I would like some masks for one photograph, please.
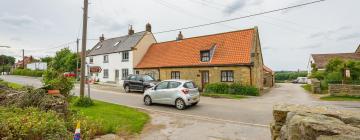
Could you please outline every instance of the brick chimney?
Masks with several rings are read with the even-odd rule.
[[[131,24],[130,27],[128,31],[128,35],[133,35],[134,33],[134,31]]]
[[[104,34],[101,34],[103,35],[99,37],[99,41],[102,42],[105,40]]]
[[[146,26],[146,31],[148,32],[152,32],[152,28],[150,23],[147,23]]]
[[[180,31],[177,38],[175,39],[178,41],[183,40],[183,36],[181,31]]]

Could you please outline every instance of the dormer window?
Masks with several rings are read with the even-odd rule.
[[[209,62],[210,60],[210,51],[208,50],[206,51],[201,51],[200,54],[200,58],[201,62]]]

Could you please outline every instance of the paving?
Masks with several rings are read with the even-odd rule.
[[[267,93],[261,96],[238,100],[230,99],[217,99],[206,97],[202,97],[200,102],[197,106],[191,107],[185,110],[176,110],[173,106],[160,105],[145,106],[142,101],[142,93],[122,93],[120,88],[115,86],[114,88],[97,85],[92,86],[90,96],[95,99],[118,104],[125,105],[142,109],[149,111],[153,118],[151,124],[158,125],[162,125],[158,131],[146,131],[141,135],[140,139],[150,139],[157,136],[160,139],[180,139],[181,133],[195,133],[193,138],[202,139],[263,139],[270,138],[270,132],[268,126],[272,118],[272,109],[273,105],[281,103],[312,105],[321,105],[330,106],[336,108],[360,111],[360,102],[346,102],[320,101],[304,91],[299,85],[295,84],[283,83],[285,84],[279,84]],[[31,85],[36,87],[41,86],[40,79],[35,79],[30,77],[14,76],[1,76],[1,78],[7,81]],[[77,93],[79,89],[77,84],[73,92]]]

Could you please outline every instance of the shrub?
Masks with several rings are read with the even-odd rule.
[[[214,84],[210,84],[206,85],[205,89],[205,93],[225,94],[231,94],[242,95],[255,96],[259,96],[259,91],[256,87],[252,86],[243,85],[240,83],[233,83],[229,85],[225,83],[212,83]]]
[[[205,87],[205,92],[209,93],[213,93],[224,94],[228,93],[229,85],[225,83],[215,83],[211,84],[207,84]]]
[[[50,69],[46,71],[45,72],[43,78],[43,82],[45,85],[45,89],[49,90],[52,89],[60,90],[60,92],[63,96],[67,97],[70,95],[70,91],[74,88],[74,84],[75,80],[74,78],[66,77],[63,75],[51,69]]]
[[[64,120],[59,117],[54,111],[49,111],[45,112],[35,108],[27,108],[23,109],[17,108],[8,108],[0,107],[0,137],[4,139],[51,139],[61,139],[69,136],[69,133],[66,128]]]
[[[43,75],[43,71],[39,70],[22,69],[21,69],[16,69],[12,70],[10,74],[13,75],[19,75],[26,76],[37,77],[41,77]]]
[[[78,98],[76,99],[74,104],[75,106],[84,107],[88,107],[94,105],[93,100],[92,102],[91,98],[87,97],[82,97],[84,98]]]

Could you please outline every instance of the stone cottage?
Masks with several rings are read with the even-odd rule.
[[[239,82],[245,85],[252,85],[262,89],[264,84],[263,82],[264,76],[263,60],[259,36],[258,27],[248,29],[228,32],[202,36],[188,38],[184,38],[182,33],[180,32],[176,40],[165,42],[152,44],[140,62],[135,68],[136,73],[150,75],[159,80],[174,79],[184,79],[193,80],[199,87],[201,90],[207,83],[216,83],[220,82],[227,83]]]

